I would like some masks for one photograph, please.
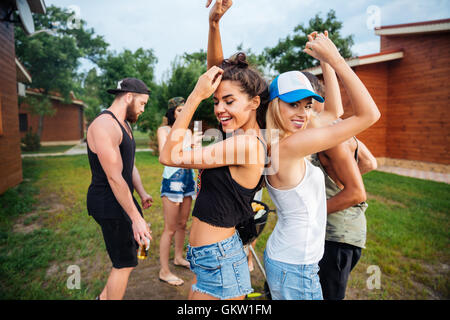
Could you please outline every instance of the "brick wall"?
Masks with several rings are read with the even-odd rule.
[[[389,64],[388,94],[388,114],[386,148],[387,157],[400,159],[415,160],[445,164],[450,164],[450,64],[450,32],[421,35],[393,36],[381,36],[381,50],[404,49],[404,58]]]
[[[14,39],[14,28],[12,24],[0,22],[0,89],[1,111],[1,118],[3,129],[3,135],[0,136],[0,194],[4,193],[7,189],[16,185],[22,181],[22,167],[18,118],[18,104],[16,74]],[[6,14],[5,4],[3,2],[0,6],[0,16],[4,17]]]
[[[56,100],[52,100],[53,106],[56,110],[56,113],[52,116],[44,116],[43,129],[41,140],[41,142],[66,141],[82,140],[84,136],[84,116],[80,105],[74,104],[64,104],[63,102]],[[33,132],[37,132],[39,116],[29,114],[27,110],[28,106],[24,104],[20,106],[20,113],[28,113],[28,127],[32,126]],[[21,132],[22,138],[25,134],[25,132]],[[82,127],[79,126],[81,122]]]

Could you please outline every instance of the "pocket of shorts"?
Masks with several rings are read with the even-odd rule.
[[[213,255],[202,255],[204,256],[195,257],[195,255],[192,259],[192,264],[196,267],[198,267],[205,270],[212,271],[217,270],[221,268],[220,264],[217,258],[217,256]]]
[[[246,257],[245,253],[243,258],[233,263],[233,267],[236,278],[238,282],[238,285],[241,291],[245,291],[251,289],[251,285],[250,274],[248,267],[247,260],[247,255]]]

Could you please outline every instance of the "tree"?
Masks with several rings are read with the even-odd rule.
[[[86,58],[95,63],[106,51],[108,45],[101,36],[96,36],[93,29],[87,29],[85,21],[81,20],[75,29],[69,23],[73,12],[51,5],[47,10],[47,15],[34,15],[35,26],[37,30],[57,28],[55,37],[46,33],[41,33],[31,36],[26,36],[21,27],[15,27],[15,42],[16,54],[19,59],[30,72],[33,78],[31,87],[39,90],[42,94],[42,98],[27,97],[24,102],[31,106],[31,112],[39,116],[39,124],[37,132],[40,138],[42,133],[44,116],[54,113],[49,97],[52,92],[59,92],[66,102],[70,102],[70,94],[75,85],[74,81],[81,58]]]
[[[133,52],[127,49],[122,52],[118,53],[114,51],[108,53],[103,57],[98,60],[98,65],[101,71],[99,83],[100,84],[99,93],[100,100],[104,108],[109,107],[114,99],[113,95],[107,93],[106,90],[117,87],[117,82],[124,78],[131,77],[137,78],[143,81],[149,88],[152,93],[155,88],[154,80],[154,69],[157,59],[152,49],[146,49],[140,48]]]
[[[168,100],[173,97],[180,96],[187,98],[195,87],[198,79],[207,70],[206,59],[206,52],[201,50],[193,53],[185,53],[181,56],[177,56],[171,64],[171,68],[166,74],[160,85],[157,85],[154,92],[151,96],[151,104],[139,119],[138,124],[140,129],[147,131],[150,130],[150,136],[154,135],[161,122],[163,115],[166,113]],[[211,97],[201,103],[194,115],[194,120],[202,120],[210,126],[214,126],[217,122],[213,113],[213,102]]]
[[[334,10],[330,10],[327,15],[325,21],[317,14],[309,21],[309,25],[305,28],[302,23],[296,27],[293,35],[289,35],[284,39],[280,39],[277,45],[272,48],[265,48],[264,53],[265,57],[271,67],[280,73],[292,70],[301,70],[315,66],[320,62],[303,52],[305,45],[308,40],[307,35],[314,31],[322,32],[328,30],[330,39],[334,42],[340,53],[344,58],[348,58],[352,56],[351,47],[354,43],[353,39],[353,35],[343,38],[340,33],[342,26],[342,22],[338,21]]]
[[[93,68],[85,74],[81,74],[79,79],[80,87],[76,89],[76,95],[85,103],[86,107],[84,110],[84,113],[88,124],[90,124],[101,111],[102,104],[100,100],[100,92],[101,88],[100,82],[100,78],[97,74],[97,68]]]

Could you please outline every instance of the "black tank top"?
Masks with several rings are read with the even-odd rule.
[[[87,207],[89,215],[101,219],[120,219],[124,218],[129,219],[129,217],[116,199],[110,186],[106,175],[101,165],[97,155],[91,151],[87,143],[88,157],[92,175],[92,179],[87,194]],[[107,113],[112,116],[118,123],[122,130],[122,141],[119,147],[123,166],[122,175],[127,184],[132,195],[134,190],[132,179],[132,174],[134,166],[135,152],[136,147],[134,137],[130,137],[125,129],[112,112],[105,110],[96,117]],[[141,208],[133,196],[133,200],[142,216]],[[128,126],[132,135],[132,129]]]
[[[214,226],[228,228],[235,227],[246,220],[253,215],[251,204],[257,191],[261,190],[263,183],[263,175],[254,189],[248,189],[243,187],[235,181],[232,177],[228,166],[215,168],[199,170],[199,192],[195,204],[192,215],[202,221]],[[266,151],[266,145],[258,138],[262,142]]]

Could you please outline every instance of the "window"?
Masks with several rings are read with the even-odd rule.
[[[19,114],[19,128],[20,132],[27,132],[28,130],[28,115],[26,113],[23,113]]]

